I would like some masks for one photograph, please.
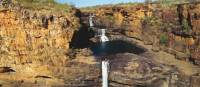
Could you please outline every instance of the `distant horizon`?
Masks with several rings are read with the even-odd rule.
[[[131,3],[140,2],[144,2],[144,0],[108,0],[110,1],[106,0],[56,0],[57,2],[62,3],[67,3],[75,6],[76,7],[80,8],[85,7],[94,6],[99,5],[114,4],[124,3],[128,3],[133,2]]]

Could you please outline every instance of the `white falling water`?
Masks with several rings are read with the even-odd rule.
[[[106,31],[105,33],[105,29],[101,29],[100,41],[103,42],[109,41],[108,37],[105,35]]]
[[[89,18],[89,26],[92,27],[94,26],[93,21],[93,17],[95,16],[90,15]]]
[[[102,87],[108,87],[108,74],[109,70],[108,72],[109,65],[109,62],[107,60],[103,60],[105,61],[102,61]],[[103,48],[105,44],[103,43],[110,40],[108,38],[105,34],[106,34],[105,29],[101,29],[100,32],[100,41],[102,42],[102,46]]]
[[[105,60],[106,61],[102,61],[102,87],[108,87],[108,72],[109,62]]]

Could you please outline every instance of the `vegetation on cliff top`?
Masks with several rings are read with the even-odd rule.
[[[86,12],[89,11],[87,12],[92,12],[97,11],[95,10],[99,8],[110,7],[128,7],[137,5],[142,4],[144,3],[134,2],[128,2],[130,3],[125,3],[111,4],[98,5],[94,6],[85,7],[79,8],[83,11]]]
[[[65,3],[66,4],[63,4],[59,3],[54,0],[18,0],[14,3],[20,3],[21,6],[28,9],[38,10],[43,9],[51,10],[56,12],[59,11],[70,12],[73,7],[73,6],[70,5]]]
[[[99,8],[106,7],[128,7],[138,5],[151,3],[154,4],[159,4],[164,8],[169,8],[167,7],[171,8],[169,6],[176,4],[192,3],[199,3],[200,1],[198,0],[145,0],[145,2],[144,3],[138,2],[132,2],[126,3],[112,4],[99,5],[86,7],[80,8],[82,11],[87,11],[91,12],[94,11]]]

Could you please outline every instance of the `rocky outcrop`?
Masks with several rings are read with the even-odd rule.
[[[185,74],[185,71],[179,70],[181,69],[176,67],[178,66],[170,65],[162,63],[156,61],[156,56],[150,52],[145,52],[144,54],[138,55],[127,53],[114,55],[108,56],[106,57],[110,60],[109,81],[109,85],[112,87],[180,87],[178,86],[185,87],[197,87],[198,83],[196,83],[199,79],[199,78],[198,74],[191,75]],[[192,80],[195,79],[196,81]]]
[[[124,87],[141,86],[150,87],[154,86],[159,87],[173,87],[172,85],[176,84],[174,83],[170,83],[173,82],[177,82],[175,81],[179,78],[176,76],[172,78],[171,76],[173,75],[177,75],[178,73],[177,71],[169,66],[165,66],[161,64],[157,63],[153,60],[148,58],[146,59],[145,57],[137,56],[133,54],[124,54],[122,55],[117,55],[114,60],[111,61],[111,68],[110,77],[111,85],[115,85],[112,87],[119,87],[121,86],[116,86],[116,84],[121,85],[119,84],[126,86]],[[120,58],[119,60],[118,57],[122,57],[122,56],[128,60],[129,60],[128,63],[124,63],[124,61]]]

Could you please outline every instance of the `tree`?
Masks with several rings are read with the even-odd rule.
[[[152,0],[145,0],[146,5],[147,4],[152,3]]]
[[[199,0],[189,0],[190,3],[194,3],[199,2]]]
[[[160,37],[160,44],[162,44],[167,45],[168,41],[168,36],[165,34],[161,34]]]
[[[8,7],[11,5],[12,1],[10,0],[0,0],[0,5],[2,5],[2,6],[7,8]]]
[[[183,2],[188,2],[188,0],[156,0],[156,2],[167,5],[176,4],[185,3]]]
[[[188,33],[189,32],[191,28],[187,20],[185,18],[182,22],[182,27],[184,32]]]

